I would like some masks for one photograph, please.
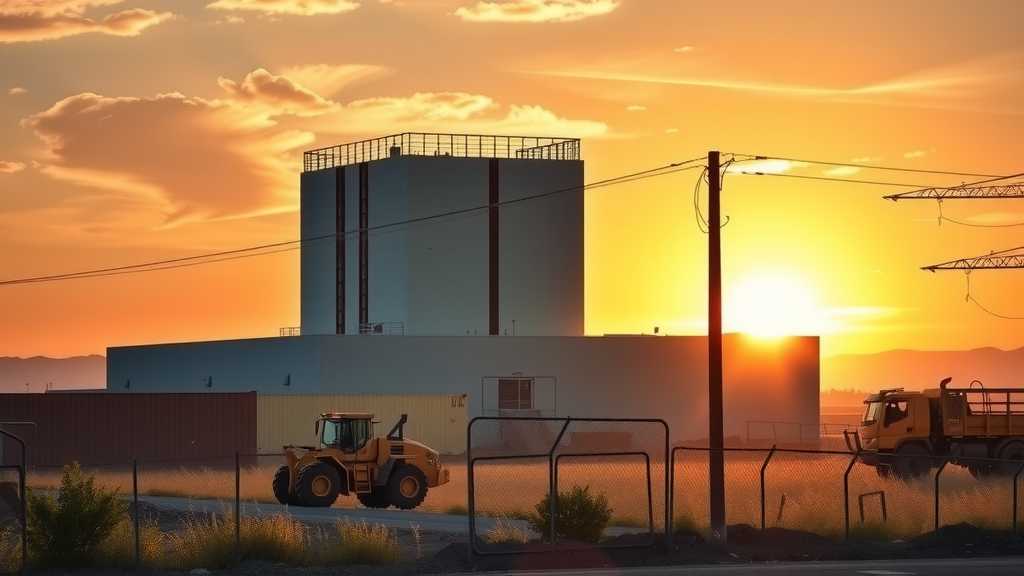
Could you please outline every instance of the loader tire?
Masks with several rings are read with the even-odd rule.
[[[326,462],[316,462],[303,467],[298,473],[296,484],[297,503],[302,506],[317,507],[330,507],[336,500],[340,492],[341,480],[338,470]]]
[[[387,486],[387,494],[389,503],[402,510],[412,510],[421,504],[426,496],[428,488],[425,474],[417,467],[407,464],[401,464],[393,470]]]
[[[290,470],[288,466],[282,466],[276,471],[272,482],[273,492],[278,502],[283,505],[294,504],[296,499],[290,494]]]
[[[372,492],[368,493],[357,494],[357,498],[362,505],[367,508],[378,509],[384,509],[389,507],[390,503],[386,486],[375,487]]]

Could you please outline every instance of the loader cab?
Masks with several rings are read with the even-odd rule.
[[[336,449],[348,454],[354,454],[363,449],[372,437],[373,433],[373,415],[366,413],[325,413],[316,421],[315,429],[321,448]]]

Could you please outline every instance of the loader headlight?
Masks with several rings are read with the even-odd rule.
[[[427,452],[425,457],[427,464],[433,467],[438,466],[439,460],[438,453],[434,452]]]

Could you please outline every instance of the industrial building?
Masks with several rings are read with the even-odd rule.
[[[578,139],[407,133],[306,152],[301,177],[301,325],[272,338],[117,347],[108,349],[107,384],[109,392],[256,392],[260,399],[275,398],[276,408],[262,411],[258,423],[261,450],[280,442],[310,443],[312,412],[368,407],[376,396],[420,419],[421,433],[443,443],[445,452],[461,452],[466,419],[479,415],[519,415],[664,418],[671,424],[674,441],[701,439],[707,431],[707,338],[702,336],[584,335],[584,168]],[[778,420],[818,429],[819,354],[817,337],[785,338],[767,345],[736,335],[726,336],[725,410],[727,435],[741,436],[749,420]]]

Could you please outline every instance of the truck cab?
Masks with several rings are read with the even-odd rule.
[[[907,441],[918,441],[929,442],[931,434],[931,411],[929,399],[923,392],[907,392],[902,389],[881,390],[864,400],[865,410],[859,429],[863,450],[885,453],[897,451]]]

